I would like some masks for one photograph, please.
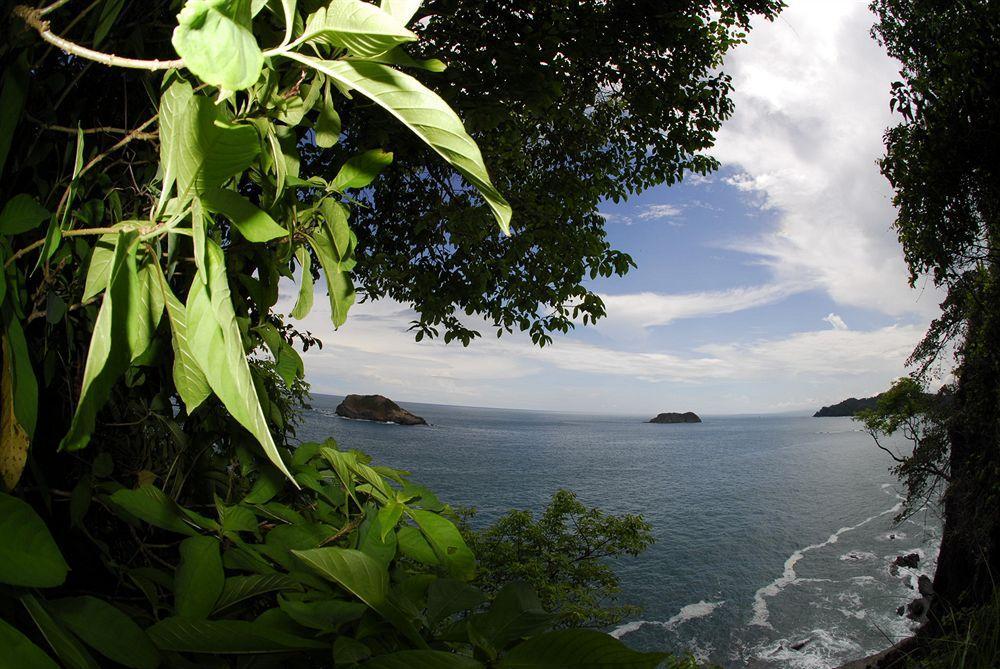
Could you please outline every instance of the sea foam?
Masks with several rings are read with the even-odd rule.
[[[690,620],[709,616],[718,608],[723,605],[726,601],[710,602],[703,600],[696,603],[686,605],[675,615],[665,621],[648,621],[644,620],[628,622],[618,627],[609,634],[617,639],[625,635],[634,632],[644,626],[649,625],[661,627],[665,629],[672,629]]]

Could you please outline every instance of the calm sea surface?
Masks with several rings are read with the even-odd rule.
[[[404,404],[432,424],[428,427],[405,427],[337,418],[333,410],[341,398],[315,396],[298,434],[305,441],[333,436],[342,447],[366,451],[381,464],[404,468],[454,506],[477,506],[477,523],[487,523],[511,508],[541,510],[557,488],[573,489],[585,503],[616,513],[640,513],[652,524],[656,542],[645,554],[615,564],[623,585],[623,600],[644,607],[642,616],[611,631],[629,645],[642,649],[685,650],[727,667],[830,667],[881,649],[909,632],[911,624],[894,610],[913,599],[917,575],[932,572],[940,537],[940,521],[928,512],[894,527],[892,521],[899,502],[896,483],[887,470],[891,462],[849,418],[703,417],[703,424],[660,425],[643,423],[647,416],[624,417]],[[920,567],[893,575],[887,568],[892,557],[912,551],[921,555]]]

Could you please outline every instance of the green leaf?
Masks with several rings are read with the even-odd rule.
[[[329,83],[324,85],[324,100],[320,107],[319,113],[315,129],[315,143],[321,148],[330,148],[338,142],[342,129],[341,119],[332,101]]]
[[[174,294],[167,283],[161,271],[158,276],[163,294],[171,329],[174,358],[172,372],[174,384],[189,414],[195,410],[209,395],[211,391],[205,376],[191,352],[188,336],[187,315],[185,307]]]
[[[555,618],[545,612],[534,590],[523,582],[513,582],[506,585],[497,595],[488,611],[470,616],[467,621],[469,637],[472,642],[494,656],[510,643],[519,639],[537,634],[550,627]]]
[[[0,333],[0,362],[3,366],[0,372],[0,479],[7,490],[13,490],[20,479],[26,463],[37,418],[38,388],[22,327],[17,318],[11,318],[6,331]]]
[[[177,617],[164,619],[149,628],[146,633],[161,650],[198,653],[227,654],[282,652],[310,649],[328,649],[330,643],[301,638],[272,628],[268,624],[233,620],[193,620]]]
[[[0,660],[0,669],[60,669],[54,661],[17,629],[0,618],[0,646],[3,650]]]
[[[484,669],[485,665],[472,658],[443,651],[427,650],[406,650],[377,656],[363,665],[364,667],[374,669]]]
[[[411,56],[400,46],[383,54],[371,58],[359,59],[363,60],[406,68],[415,68],[437,73],[443,72],[447,69],[447,65],[441,60],[434,58],[422,60],[415,59]]]
[[[294,44],[317,41],[345,49],[351,54],[362,57],[376,56],[404,43],[417,40],[417,36],[406,28],[399,19],[366,2],[359,0],[333,0],[327,8],[321,8],[309,17],[303,33]]]
[[[548,632],[534,637],[513,648],[500,660],[498,667],[504,669],[654,669],[670,655],[666,653],[644,653],[630,649],[621,642],[607,634],[592,630],[580,629],[568,629]]]
[[[428,589],[427,596],[426,615],[428,622],[434,625],[457,613],[470,610],[482,604],[486,598],[480,590],[467,583],[454,579],[439,578],[432,582]]]
[[[475,557],[466,544],[459,531],[451,521],[433,512],[415,509],[408,509],[407,514],[415,521],[435,552],[441,562],[453,577],[467,581],[472,579],[475,575]]]
[[[19,194],[7,201],[0,213],[0,235],[14,235],[29,231],[37,227],[44,221],[49,219],[51,215],[49,211],[43,207],[32,197],[26,194]]]
[[[263,66],[263,55],[252,32],[249,0],[188,0],[177,18],[178,24],[174,31],[171,42],[180,57],[184,60],[185,66],[206,83],[232,91],[248,88],[258,80]]]
[[[295,255],[299,262],[301,267],[301,280],[297,300],[289,316],[298,319],[304,319],[312,309],[314,297],[314,284],[311,269],[312,263],[311,256],[307,248],[301,246],[296,248]]]
[[[113,26],[119,15],[124,5],[124,0],[106,0],[103,6],[102,11],[99,17],[93,40],[93,47],[97,48],[107,35]]]
[[[356,297],[354,286],[348,274],[355,264],[354,251],[356,240],[347,223],[347,208],[331,199],[325,199],[321,206],[325,221],[324,225],[317,229],[308,239],[322,266],[326,280],[331,309],[331,319],[335,327],[339,327],[345,323],[349,309],[354,304]]]
[[[380,6],[383,11],[393,16],[398,20],[405,25],[411,21],[414,15],[421,5],[421,0],[381,0]]]
[[[85,302],[91,299],[107,288],[115,255],[115,249],[119,233],[109,233],[99,237],[93,248],[90,258],[84,291],[81,300]]]
[[[379,610],[384,606],[389,586],[389,577],[385,566],[366,554],[356,550],[333,547],[328,547],[301,551],[293,550],[292,554],[319,575],[337,583],[374,609]]]
[[[299,625],[324,632],[334,631],[339,625],[360,618],[368,608],[360,602],[332,599],[307,602],[303,601],[291,600],[281,597],[279,601],[280,608]]]
[[[174,585],[176,615],[186,618],[207,618],[212,612],[223,588],[225,579],[218,540],[210,536],[193,536],[180,543],[180,561],[176,571]]]
[[[161,659],[157,650],[145,633],[130,617],[114,606],[94,597],[84,596],[51,601],[49,607],[55,617],[83,641],[106,657],[119,664],[136,669],[155,669],[160,663]]]
[[[286,385],[291,388],[296,379],[304,377],[304,364],[298,353],[278,332],[274,325],[266,323],[256,328],[275,360],[275,369]]]
[[[409,526],[401,526],[396,533],[400,552],[407,557],[423,564],[434,566],[440,565],[441,563],[434,550],[420,531],[416,528]]]
[[[194,281],[187,301],[188,337],[192,353],[212,389],[233,417],[256,438],[272,463],[294,483],[294,479],[286,467],[274,442],[253,383],[231,299],[223,252],[213,241],[207,240],[206,256],[208,273],[206,285],[199,281]]]
[[[195,195],[224,185],[227,180],[247,169],[260,150],[257,132],[252,125],[233,125],[222,117],[222,111],[205,96],[195,95],[190,85],[178,80],[162,96],[160,106],[161,159],[163,174],[163,187],[159,209],[165,204],[167,197],[176,180],[179,201],[177,206],[182,207]]]
[[[269,215],[252,204],[246,198],[231,190],[219,188],[207,189],[201,196],[202,202],[207,210],[214,213],[220,213],[231,221],[248,241],[262,243],[281,237],[287,237],[289,232],[273,220]]]
[[[0,579],[0,583],[28,587],[54,587],[63,583],[69,568],[43,521],[27,502],[0,492]]]
[[[136,489],[120,489],[110,496],[112,503],[139,519],[157,527],[182,534],[193,535],[198,534],[194,523],[173,500],[157,487],[150,485],[146,485]]]
[[[393,153],[377,149],[353,157],[347,160],[331,183],[332,188],[341,192],[347,189],[359,189],[370,185],[382,170],[393,162]]]
[[[99,669],[99,665],[77,638],[56,621],[41,600],[30,594],[22,594],[20,600],[50,647],[63,665],[70,669]]]
[[[439,97],[412,77],[387,66],[375,62],[321,60],[290,52],[287,56],[312,67],[351,89],[359,92],[387,110],[424,141],[475,186],[491,208],[502,230],[508,235],[512,212],[510,206],[492,184],[480,151],[474,140],[469,136],[455,112]]]
[[[75,450],[85,447],[89,441],[98,412],[106,401],[116,380],[127,368],[130,363],[140,357],[149,347],[163,311],[162,293],[156,277],[159,265],[145,260],[137,269],[134,244],[136,233],[122,231],[119,235],[112,264],[111,273],[91,339],[80,397],[69,432],[60,445],[60,449]]]
[[[283,574],[256,574],[244,576],[237,576],[226,578],[221,592],[216,602],[213,614],[217,614],[237,604],[272,592],[290,590],[301,590],[301,585],[290,577]]]
[[[2,175],[12,140],[16,135],[15,131],[23,111],[24,103],[28,89],[30,64],[28,58],[28,50],[21,50],[19,57],[15,60],[7,60],[10,64],[4,69],[2,84],[0,84],[0,175]]]
[[[371,656],[371,649],[363,643],[347,636],[341,635],[336,638],[333,645],[333,656],[335,666],[355,664],[364,660]]]

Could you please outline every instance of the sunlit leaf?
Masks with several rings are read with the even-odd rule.
[[[325,8],[321,8],[309,17],[303,34],[297,39],[296,43],[319,41],[345,49],[352,54],[363,57],[381,54],[403,43],[417,40],[416,35],[407,29],[402,21],[369,3],[358,0],[334,0]]]
[[[243,196],[229,189],[211,188],[202,193],[201,198],[203,205],[208,211],[221,214],[231,221],[245,238],[249,241],[263,243],[281,237],[287,237],[289,233],[286,229],[279,225],[265,212],[255,206]]]
[[[188,0],[181,12],[177,15],[178,24],[173,33],[172,44],[186,66],[204,82],[233,91],[245,89],[255,83],[260,76],[263,63],[263,55],[252,32],[249,0]]]
[[[341,191],[348,189],[360,189],[370,185],[382,170],[393,162],[393,153],[377,149],[353,157],[347,160],[331,183],[331,187],[336,190]]]

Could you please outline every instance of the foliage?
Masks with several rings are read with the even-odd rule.
[[[517,213],[514,237],[506,240],[487,234],[488,214],[478,207],[476,189],[455,180],[445,166],[388,118],[366,114],[364,124],[348,124],[339,153],[303,151],[303,165],[318,172],[351,153],[384,143],[395,148],[396,158],[383,175],[385,187],[362,192],[353,225],[359,239],[358,284],[363,295],[389,298],[412,305],[419,314],[413,328],[418,338],[437,335],[466,344],[482,332],[526,330],[537,344],[550,343],[552,334],[605,316],[604,304],[587,280],[624,274],[634,265],[632,259],[609,244],[599,206],[602,200],[619,200],[657,184],[674,183],[690,173],[706,174],[718,166],[708,153],[720,124],[733,113],[730,79],[719,67],[725,53],[745,39],[752,16],[774,17],[783,4],[777,0],[544,0],[430,0],[422,5],[411,28],[421,39],[414,52],[421,58],[453,53],[447,69],[439,74],[415,73],[463,116]],[[346,121],[355,110],[348,104],[340,113]]]
[[[449,166],[448,179],[465,178],[507,233],[513,210],[491,181],[479,149],[447,102],[398,67],[423,67],[402,49],[418,38],[407,26],[421,3],[287,0],[98,1],[68,20],[68,1],[58,0],[45,8],[16,6],[7,18],[0,89],[0,234],[2,346],[0,472],[9,494],[0,493],[2,545],[0,636],[17,666],[277,666],[288,662],[383,667],[656,666],[666,655],[632,651],[612,637],[592,630],[560,629],[531,586],[514,580],[485,594],[474,585],[477,565],[448,508],[403,472],[373,465],[362,453],[339,450],[334,442],[295,445],[295,417],[307,393],[300,354],[319,342],[276,313],[279,279],[299,281],[294,319],[308,315],[316,280],[327,289],[333,327],[342,326],[354,301],[358,241],[349,219],[394,155],[381,140],[358,145],[368,108],[378,107]],[[312,172],[302,155],[335,146],[351,131],[354,143]]]
[[[479,569],[476,582],[488,595],[494,596],[502,583],[523,581],[535,589],[545,609],[557,614],[559,626],[605,627],[619,623],[625,617],[639,612],[635,607],[618,605],[615,600],[620,591],[618,579],[608,561],[615,558],[638,555],[653,542],[650,526],[639,516],[628,514],[620,516],[606,515],[599,509],[586,507],[569,491],[559,490],[537,520],[529,510],[512,510],[483,530],[473,529],[468,522],[461,528],[466,540],[477,557]]]
[[[1000,376],[1000,295],[1000,174],[995,156],[1000,142],[1000,81],[996,63],[1000,53],[1000,6],[987,0],[944,2],[937,0],[876,0],[871,4],[879,19],[873,34],[902,65],[900,82],[893,83],[891,105],[903,119],[885,133],[886,152],[880,167],[892,186],[898,214],[895,225],[914,284],[926,274],[947,293],[940,314],[911,358],[918,365],[917,382],[930,378],[944,353],[954,350],[956,357],[954,393],[943,414],[930,419],[938,426],[930,449],[917,449],[914,465],[907,470],[910,491],[924,491],[941,468],[941,453],[947,450],[948,483],[945,496],[945,527],[934,586],[937,593],[931,613],[938,627],[945,611],[988,605],[994,593],[993,575],[1000,570],[1000,518],[996,511],[1000,496],[1000,387],[996,381]]]
[[[909,659],[906,664],[907,669],[993,669],[1000,654],[1000,595],[994,592],[992,602],[976,610],[962,610],[947,616],[944,621],[942,633],[936,638],[932,640],[920,655]]]
[[[878,397],[874,408],[860,411],[855,418],[862,423],[880,449],[887,452],[896,464],[891,471],[906,483],[907,491],[903,507],[895,518],[898,523],[932,502],[937,502],[942,488],[950,478],[948,471],[948,421],[950,417],[950,387],[945,386],[935,395],[929,394],[917,379],[905,377],[899,379],[884,393]],[[898,453],[882,443],[883,438],[899,433],[913,446],[909,454]]]

